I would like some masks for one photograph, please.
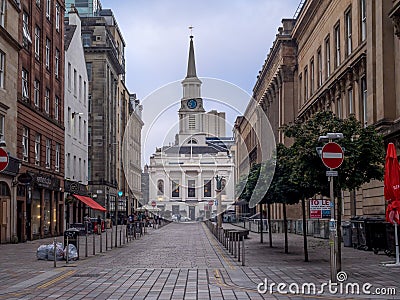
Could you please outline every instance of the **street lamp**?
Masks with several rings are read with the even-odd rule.
[[[218,230],[221,230],[222,226],[222,222],[221,207],[222,209],[221,200],[221,195],[222,181],[224,177],[216,175],[215,179],[216,181],[216,190],[217,208],[217,226]]]
[[[337,232],[337,227],[335,215],[335,210],[334,187],[333,180],[334,176],[332,170],[338,166],[333,167],[329,167],[330,171],[328,178],[330,185],[330,200],[331,198],[330,209],[331,217],[329,225],[330,229],[330,262],[331,278],[331,282],[337,282],[337,260],[338,244],[337,237],[338,239]],[[324,136],[319,136],[318,141],[321,142],[327,142],[331,143],[334,140],[339,139],[343,139],[343,133],[328,133]],[[318,154],[322,157],[323,148],[317,147]]]

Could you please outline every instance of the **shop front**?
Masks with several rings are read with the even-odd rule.
[[[17,221],[23,223],[18,225],[22,230],[23,240],[31,240],[61,235],[64,229],[63,220],[64,202],[61,181],[58,177],[46,174],[32,172],[28,172],[19,177],[20,184],[17,191],[18,208],[20,206],[22,217]]]

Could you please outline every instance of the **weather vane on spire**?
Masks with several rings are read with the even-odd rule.
[[[192,34],[193,31],[194,26],[193,28],[193,26],[189,26],[190,34],[190,36],[193,36],[193,32]]]

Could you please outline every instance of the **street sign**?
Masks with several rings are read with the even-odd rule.
[[[323,162],[325,166],[329,168],[334,169],[338,168],[342,163],[344,158],[343,150],[339,144],[332,142],[328,142],[330,143],[325,144],[322,149],[322,155],[321,157]]]
[[[0,148],[0,172],[6,169],[8,165],[9,161],[9,157],[7,152],[4,149]]]
[[[152,201],[151,204],[152,207],[155,207],[156,205],[156,201]]]
[[[20,174],[17,178],[18,182],[22,184],[27,184],[31,183],[32,179],[33,180],[32,176],[28,173],[24,173]]]
[[[213,205],[214,203],[214,201],[210,200],[209,202],[208,200],[208,205]]]
[[[338,171],[326,171],[326,176],[329,177],[335,177],[333,176],[337,177],[338,175]]]
[[[309,203],[310,205],[310,218],[330,218],[330,206],[331,202],[330,200],[320,199],[311,199]]]

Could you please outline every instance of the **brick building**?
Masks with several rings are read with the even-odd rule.
[[[24,217],[20,219],[18,225],[21,229],[21,240],[28,240],[61,234],[63,230],[64,212],[63,187],[64,173],[64,26],[63,18],[64,1],[24,0],[20,2],[21,11],[19,17],[19,41],[22,46],[19,54],[17,94],[17,156],[23,162],[19,173],[25,173],[31,180],[29,185],[19,184],[17,188],[17,214]]]

